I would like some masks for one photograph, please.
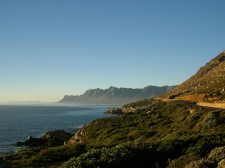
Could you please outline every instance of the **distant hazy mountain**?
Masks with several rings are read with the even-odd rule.
[[[154,97],[167,92],[176,87],[177,86],[164,86],[160,87],[156,86],[148,86],[142,89],[123,88],[119,88],[113,87],[112,86],[107,89],[98,89],[100,88],[87,90],[84,94],[75,96],[73,95],[65,95],[63,99],[58,102],[61,103],[69,103],[90,104],[124,104],[133,102],[145,99]]]

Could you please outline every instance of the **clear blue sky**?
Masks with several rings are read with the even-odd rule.
[[[140,88],[150,85],[172,85],[179,84],[191,76],[202,66],[225,49],[225,0],[219,0],[136,0],[0,0],[0,102],[21,100],[22,101],[57,101],[67,94],[72,95],[81,94],[86,90],[92,88],[101,88],[105,89],[110,86]]]

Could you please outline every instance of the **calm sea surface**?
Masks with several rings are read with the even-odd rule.
[[[107,117],[110,116],[103,113],[110,107],[113,105],[78,105],[74,106],[52,105],[0,105],[0,154],[5,153],[9,153],[17,151],[20,149],[14,145],[17,141],[24,141],[30,134],[34,137],[40,137],[44,132],[57,129],[62,129],[72,133],[83,126],[83,125],[97,118]]]

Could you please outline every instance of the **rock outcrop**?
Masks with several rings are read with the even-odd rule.
[[[64,144],[68,144],[81,143],[83,142],[83,137],[84,139],[85,133],[84,129],[85,125],[83,128],[79,130],[66,142],[64,142]]]
[[[16,144],[17,146],[21,146],[38,147],[51,147],[56,146],[63,145],[65,141],[67,141],[74,135],[62,130],[56,130],[52,131],[49,131],[45,133],[44,133],[43,137],[39,138],[35,138],[31,136],[30,136],[23,142],[18,141]]]
[[[122,106],[117,108],[113,107],[108,109],[105,113],[108,114],[120,114],[129,113],[133,113],[138,112],[136,111],[140,108],[138,107],[134,107],[136,108],[129,106]]]
[[[119,107],[120,108],[111,107],[113,108],[110,108],[104,113],[109,114],[123,114],[124,113],[123,109]]]

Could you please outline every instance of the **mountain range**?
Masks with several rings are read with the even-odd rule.
[[[90,123],[86,124],[79,130],[66,142],[61,146],[45,148],[33,148],[10,155],[0,157],[0,166],[11,167],[32,167],[36,165],[44,167],[53,166],[63,168],[78,167],[82,168],[91,167],[109,168],[118,167],[123,167],[162,168],[166,167],[171,168],[212,168],[216,167],[221,168],[225,168],[225,75],[225,52],[223,52],[208,62],[205,66],[201,67],[197,73],[180,85],[166,93],[153,98],[127,104],[120,107],[122,114],[95,120]],[[67,99],[68,102],[77,102],[86,96],[86,102],[96,99],[104,100],[104,96],[113,98],[120,93],[127,92],[127,89],[111,87],[105,90],[95,89],[87,91],[82,96],[66,96],[63,100]],[[146,90],[150,90],[154,87],[150,86],[131,93],[132,97],[139,97],[144,94]],[[102,99],[100,99],[100,93],[104,93]],[[216,106],[219,104],[224,106]]]
[[[145,87],[142,89],[122,88],[112,87],[112,86],[107,89],[98,89],[100,88],[87,90],[84,94],[75,96],[73,95],[65,95],[63,99],[58,102],[61,103],[68,103],[89,104],[124,104],[151,98],[162,94],[167,92],[176,87],[177,86],[161,86],[163,87],[155,86],[149,86]]]

